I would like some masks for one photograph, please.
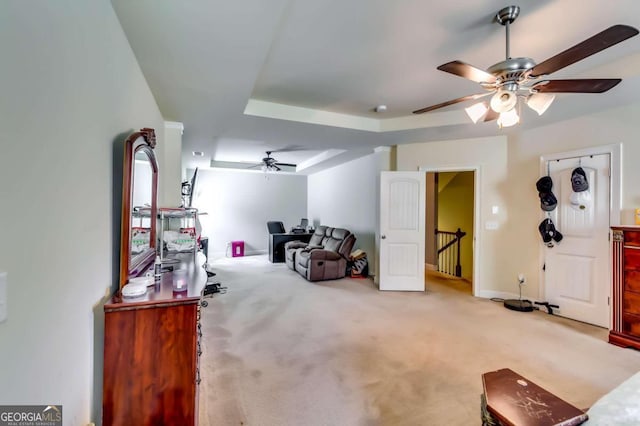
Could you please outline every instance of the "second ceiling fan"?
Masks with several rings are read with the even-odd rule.
[[[638,34],[638,29],[625,25],[615,25],[538,64],[530,58],[524,57],[511,58],[510,53],[509,26],[518,16],[521,9],[517,6],[509,6],[500,10],[495,17],[496,21],[506,28],[506,59],[491,66],[485,71],[458,60],[440,65],[437,69],[465,78],[480,84],[485,92],[462,97],[413,111],[414,114],[421,114],[451,105],[492,95],[489,106],[484,102],[477,103],[466,109],[467,113],[474,122],[497,120],[499,127],[509,127],[519,122],[519,116],[516,108],[519,98],[523,98],[527,105],[541,115],[549,106],[555,97],[554,93],[603,93],[621,82],[621,78],[595,79],[571,79],[545,80],[541,78],[588,57]]]
[[[296,167],[296,164],[279,162],[274,158],[270,155],[276,151],[266,151],[266,157],[262,158],[261,163],[255,165],[250,167],[252,168],[256,167],[260,167],[264,171],[282,171],[281,167]]]

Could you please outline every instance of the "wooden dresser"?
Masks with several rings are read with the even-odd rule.
[[[617,226],[612,228],[612,249],[613,315],[612,328],[609,334],[609,342],[615,345],[640,349],[640,226]]]
[[[164,273],[160,282],[149,288],[146,295],[132,299],[123,298],[117,294],[105,307],[103,405],[103,425],[197,425],[198,414],[197,407],[198,398],[200,342],[200,316],[201,294],[207,278],[204,270],[193,262],[186,262],[189,283],[187,291],[173,292],[173,272]]]

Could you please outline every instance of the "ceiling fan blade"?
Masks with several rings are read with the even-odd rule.
[[[534,92],[549,93],[602,93],[611,89],[621,82],[621,79],[569,79],[567,80],[552,80],[542,81],[533,86],[532,89]]]
[[[468,79],[478,83],[495,83],[496,79],[495,76],[485,71],[463,62],[457,60],[439,66],[437,69],[443,71]]]
[[[287,163],[283,163],[277,162],[272,164],[279,166],[294,167],[298,167],[297,166],[296,164]]]
[[[531,69],[530,76],[534,78],[544,75],[547,75],[590,56],[614,45],[638,34],[639,31],[636,28],[625,25],[615,25],[552,57],[535,66]]]
[[[487,96],[493,92],[488,93],[476,94],[463,97],[455,99],[438,104],[420,109],[412,112],[415,114],[420,114],[432,111],[441,108],[458,103],[477,99],[482,97]]]
[[[489,108],[487,112],[483,121],[486,122],[492,121],[498,119],[500,114],[497,112],[496,112],[491,108]]]

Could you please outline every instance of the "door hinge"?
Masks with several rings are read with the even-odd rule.
[[[607,305],[610,306],[610,297],[607,297]]]
[[[611,233],[609,230],[608,235],[608,241],[611,241]]]

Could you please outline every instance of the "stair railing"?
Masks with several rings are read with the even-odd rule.
[[[462,272],[460,260],[460,245],[461,239],[467,234],[459,228],[455,232],[435,230],[436,238],[438,261],[438,271],[442,273],[458,277],[462,277]]]

